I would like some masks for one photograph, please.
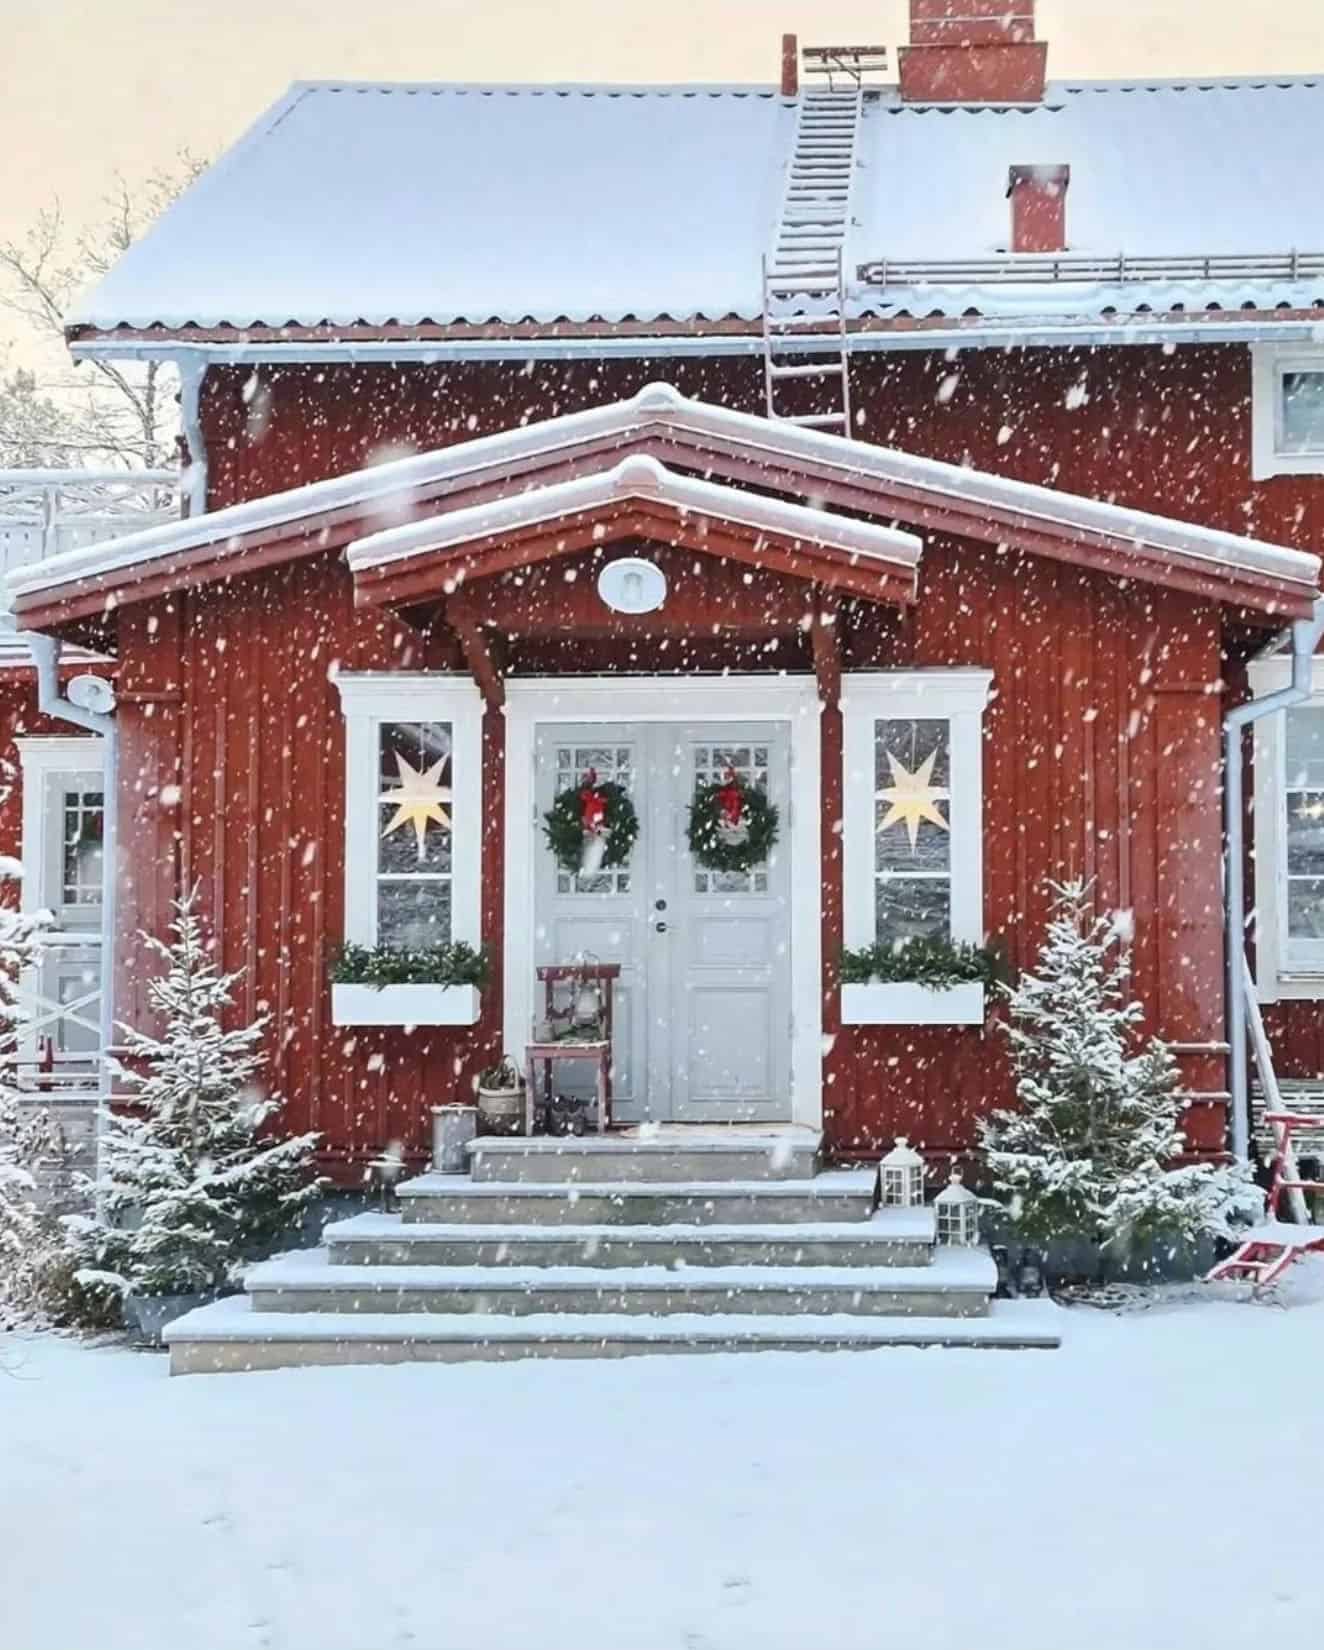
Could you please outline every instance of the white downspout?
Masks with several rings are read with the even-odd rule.
[[[1290,631],[1291,649],[1291,685],[1231,709],[1224,718],[1225,760],[1224,794],[1226,859],[1225,874],[1226,956],[1225,992],[1229,1050],[1232,1150],[1238,1160],[1250,1159],[1250,1122],[1247,1075],[1247,1024],[1243,994],[1243,962],[1245,951],[1244,810],[1244,772],[1242,734],[1244,728],[1271,714],[1307,700],[1311,696],[1315,649],[1324,630],[1324,598],[1317,599],[1311,619],[1294,621]]]
[[[70,683],[70,698],[61,692],[58,670],[62,644],[58,638],[35,632],[26,633],[36,667],[39,709],[45,714],[59,718],[100,736],[104,739],[103,868],[101,943],[102,983],[100,1006],[100,1030],[99,1093],[104,1106],[111,1095],[108,1054],[114,1039],[114,974],[117,871],[118,749],[113,686],[102,677],[80,676]],[[99,1159],[100,1123],[98,1119],[97,1142]]]

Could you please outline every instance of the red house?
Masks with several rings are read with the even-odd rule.
[[[296,84],[100,283],[69,329],[75,356],[171,358],[182,368],[190,508],[185,519],[19,570],[9,581],[21,627],[116,660],[115,1017],[144,1015],[142,932],[161,933],[177,889],[197,883],[249,1013],[271,1013],[270,1068],[294,1127],[323,1130],[328,1164],[348,1180],[391,1139],[424,1155],[430,1106],[470,1095],[476,1072],[529,1040],[538,967],[586,953],[619,965],[614,1078],[619,1120],[789,1120],[819,1127],[835,1160],[870,1159],[902,1132],[939,1160],[969,1150],[977,1115],[1007,1098],[1006,1066],[981,993],[840,985],[841,950],[918,935],[1000,944],[1016,964],[1034,955],[1053,878],[1084,876],[1134,917],[1136,993],[1182,1063],[1192,1152],[1222,1153],[1245,1051],[1229,1066],[1223,871],[1224,716],[1289,677],[1284,631],[1313,650],[1324,492],[1324,252],[1309,242],[1317,206],[1305,154],[1324,132],[1324,89],[1317,80],[1052,83],[1030,0],[950,6],[914,0],[898,85],[876,79],[877,50],[785,51],[781,86],[561,87]],[[1324,1069],[1324,866],[1317,841],[1324,693],[1301,663],[1296,707],[1266,721],[1254,770],[1259,977],[1282,1070],[1306,1078]],[[492,964],[482,995],[454,995],[439,1026],[383,998],[375,1025],[335,1006],[327,960],[339,942],[482,944]],[[559,863],[539,824],[558,796],[611,781],[630,794],[638,833],[626,863]],[[695,851],[685,823],[696,786],[726,782],[774,804],[778,834],[761,859],[725,868]]]

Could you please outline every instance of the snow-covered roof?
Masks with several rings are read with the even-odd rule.
[[[755,316],[760,310],[760,262],[777,219],[783,163],[795,120],[794,106],[766,87],[520,87],[298,83],[128,252],[69,318],[76,327],[150,326],[423,322]]]
[[[770,87],[570,87],[342,84],[296,83],[72,312],[73,328],[220,328],[551,323],[752,320],[761,310],[760,260],[770,246],[795,128],[795,104]],[[1039,108],[904,107],[892,89],[869,95],[860,134],[846,267],[881,259],[947,260],[991,257],[1006,243],[1009,164],[1069,164],[1068,231],[1072,251],[1139,257],[1324,252],[1324,234],[1311,160],[1324,142],[1324,76],[1247,80],[1052,83]],[[961,283],[886,290],[856,282],[852,297],[857,314],[1091,315],[1148,308],[1308,307],[1324,301],[1324,276],[1300,280],[1195,280],[1139,285]]]
[[[594,444],[618,445],[654,434],[718,455],[725,446],[766,467],[770,478],[779,467],[816,479],[846,481],[860,490],[860,509],[872,491],[888,519],[951,501],[973,522],[987,519],[1014,541],[1017,523],[1026,524],[1041,539],[1124,549],[1134,558],[1133,574],[1163,581],[1169,561],[1199,566],[1214,584],[1243,577],[1273,581],[1297,597],[1314,597],[1320,573],[1320,558],[1295,549],[776,421],[690,399],[667,384],[652,384],[625,401],[569,414],[324,480],[16,569],[9,582],[20,622],[25,611],[69,593],[119,590],[125,600],[148,566],[190,554],[221,560],[247,552],[266,533],[333,515],[376,518],[384,529],[409,523],[425,503],[444,509],[446,492],[504,477],[512,494],[539,485],[526,471],[560,451],[588,452]],[[1268,590],[1259,605],[1274,605],[1277,598]]]
[[[951,261],[989,258],[1007,250],[1010,216],[1006,192],[1011,165],[1070,166],[1066,213],[1068,252],[1133,258],[1324,253],[1324,220],[1309,158],[1324,145],[1323,75],[1297,78],[1147,82],[1075,82],[1050,85],[1042,106],[1015,109],[904,106],[894,95],[867,104],[861,138],[865,164],[854,188],[850,268],[871,260]],[[1120,285],[963,283],[858,293],[861,308],[885,315],[904,308],[916,314],[1098,315],[1102,310],[1238,308],[1308,307],[1324,300],[1324,274],[1303,281],[1205,280]]]

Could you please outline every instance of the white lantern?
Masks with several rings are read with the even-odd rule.
[[[960,1246],[973,1246],[979,1243],[979,1198],[964,1185],[961,1172],[953,1170],[947,1187],[935,1199],[937,1238],[939,1243]]]
[[[906,1137],[898,1137],[896,1145],[880,1162],[880,1201],[883,1206],[896,1207],[914,1207],[924,1204],[924,1161],[920,1154],[910,1147]]]

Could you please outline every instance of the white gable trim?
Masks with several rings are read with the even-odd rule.
[[[346,558],[353,571],[390,565],[420,553],[469,542],[476,538],[513,531],[577,511],[634,499],[657,499],[676,508],[893,564],[912,571],[921,558],[922,540],[916,535],[679,474],[647,456],[634,455],[609,470],[494,501],[439,514],[354,541],[347,547]]]

